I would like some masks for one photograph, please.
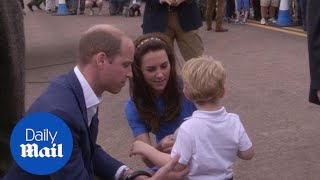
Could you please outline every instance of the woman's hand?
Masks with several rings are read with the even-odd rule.
[[[159,143],[156,148],[160,151],[166,153],[171,153],[172,148],[175,142],[175,137],[172,133],[172,135],[169,135],[163,138]]]

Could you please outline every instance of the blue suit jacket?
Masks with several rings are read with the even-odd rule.
[[[33,104],[27,113],[38,112],[49,112],[63,119],[69,127],[73,136],[73,152],[67,164],[60,170],[52,174],[44,176],[37,176],[30,174],[23,170],[16,164],[13,165],[4,179],[13,180],[23,180],[28,179],[32,180],[45,179],[56,179],[60,180],[67,179],[69,180],[74,179],[78,180],[89,179],[94,179],[94,176],[98,176],[102,179],[113,179],[115,174],[119,167],[123,164],[113,158],[103,151],[101,147],[96,144],[99,119],[98,121],[97,113],[93,118],[90,127],[87,126],[88,122],[85,101],[82,88],[73,70],[68,73],[68,74],[60,76],[50,84],[48,88]]]
[[[167,4],[165,3],[161,4],[160,5],[159,0],[147,0],[146,3],[142,27],[143,31],[144,34],[148,33],[157,32],[165,32],[168,22],[168,13],[169,13]],[[177,13],[178,13],[180,25],[183,30],[187,32],[193,30],[195,30],[202,26],[202,21],[200,11],[195,0],[187,0],[179,5],[176,9]]]

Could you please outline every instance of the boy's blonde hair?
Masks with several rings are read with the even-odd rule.
[[[202,56],[197,58],[193,58],[185,63],[183,67],[181,72],[182,78],[184,82],[184,92],[188,98],[196,103],[205,103],[207,102],[216,103],[221,96],[224,89],[224,85],[226,77],[225,69],[219,61],[214,60],[214,58],[209,56]]]

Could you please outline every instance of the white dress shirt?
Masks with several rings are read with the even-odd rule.
[[[97,109],[99,105],[102,100],[102,98],[97,96],[94,92],[89,84],[83,75],[80,71],[78,67],[76,66],[74,69],[74,71],[81,85],[83,92],[86,105],[88,122],[88,127],[91,124],[93,116],[97,113]],[[127,166],[123,165],[117,171],[115,175],[115,179],[118,180],[121,173]]]
[[[80,71],[78,67],[76,66],[74,69],[74,71],[82,87],[83,92],[86,105],[88,122],[88,126],[90,126],[93,116],[97,113],[97,109],[102,99],[101,97],[97,97],[97,96],[94,92],[89,84],[83,75]]]

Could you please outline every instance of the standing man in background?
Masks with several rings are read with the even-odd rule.
[[[320,1],[318,0],[308,0],[307,3],[307,23],[308,45],[309,57],[310,77],[311,81],[309,97],[309,101],[316,104],[320,105],[320,10],[319,12],[320,6]]]
[[[202,40],[199,34],[198,30],[202,25],[202,21],[200,11],[197,4],[196,0],[147,0],[146,2],[142,26],[143,34],[155,32],[161,32],[166,34],[170,39],[172,46],[175,39],[181,52],[181,53],[185,61],[186,61],[194,57],[197,57],[203,54],[204,49]]]

